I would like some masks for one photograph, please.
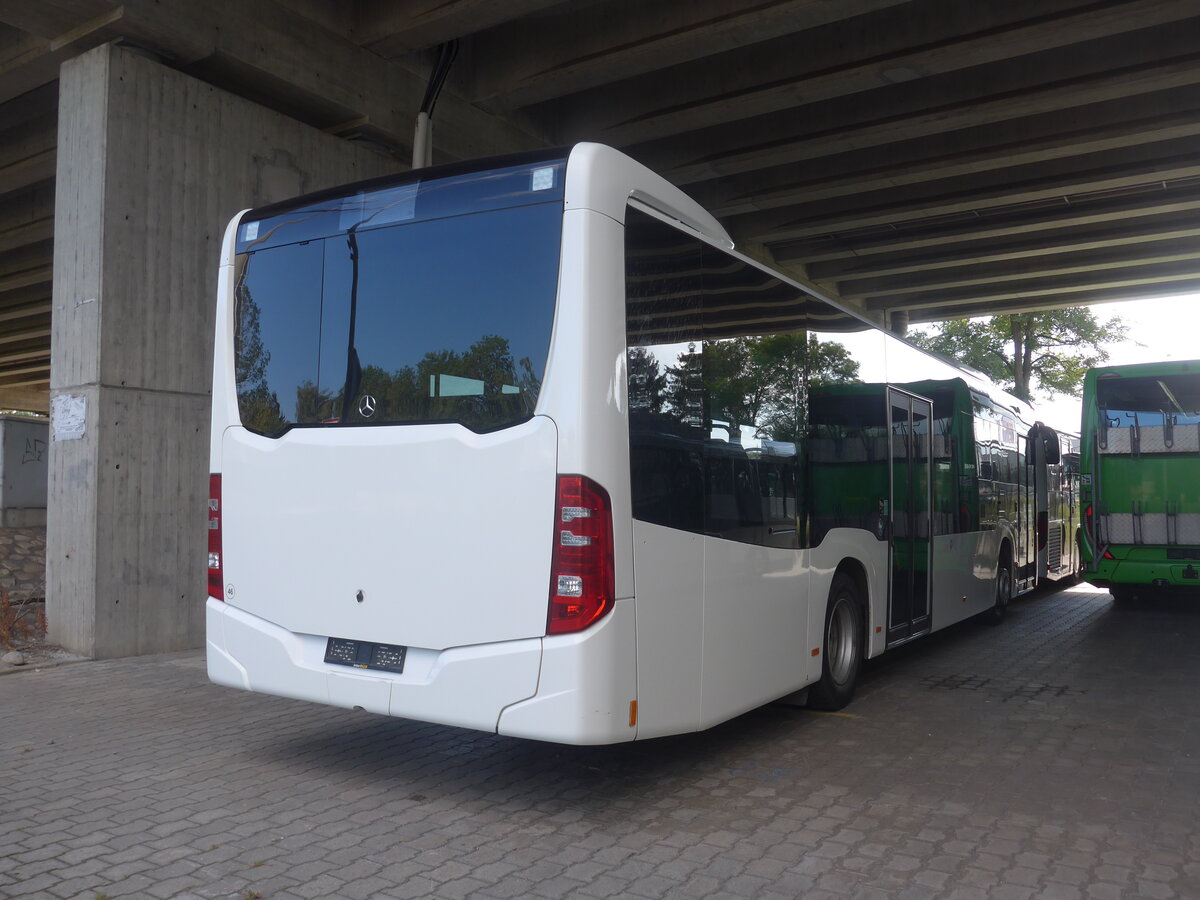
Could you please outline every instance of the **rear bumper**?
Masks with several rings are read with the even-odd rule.
[[[1139,585],[1167,587],[1200,588],[1200,561],[1190,562],[1183,560],[1100,559],[1095,562],[1096,569],[1085,574],[1089,582],[1100,587],[1127,585]]]
[[[636,671],[631,658],[623,667],[619,659],[622,646],[634,651],[632,601],[618,602],[612,613],[582,635],[520,640],[453,648],[442,651],[409,648],[403,674],[361,670],[324,663],[326,637],[292,633],[265,620],[210,598],[206,608],[208,675],[213,682],[230,687],[342,707],[534,739],[583,744],[633,740],[637,730],[629,724],[629,702],[636,697]]]

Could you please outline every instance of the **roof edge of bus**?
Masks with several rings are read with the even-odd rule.
[[[1092,367],[1087,372],[1085,377],[1096,378],[1103,378],[1120,377],[1124,375],[1144,376],[1159,374],[1169,374],[1182,371],[1195,371],[1200,372],[1200,359],[1190,359],[1186,360],[1159,360],[1147,362],[1109,365]]]
[[[403,184],[420,179],[427,180],[474,172],[484,168],[502,168],[533,164],[541,161],[567,158],[572,151],[570,146],[558,146],[488,157],[479,157],[393,173],[353,182],[344,183],[250,209],[241,218],[251,221],[266,218],[331,198],[341,197],[351,193],[364,192]]]
[[[582,142],[571,148],[567,166],[566,209],[583,207],[603,213],[620,222],[624,222],[626,204],[631,198],[677,221],[715,243],[729,249],[735,248],[733,240],[717,219],[681,189],[628,155],[607,145],[591,142]],[[613,190],[614,184],[625,185],[625,192],[619,194]]]

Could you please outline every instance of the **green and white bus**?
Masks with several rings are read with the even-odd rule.
[[[211,680],[233,687],[514,736],[578,744],[608,743],[697,731],[787,695],[829,710],[849,703],[862,660],[976,614],[998,619],[1013,596],[1073,566],[1051,553],[1052,489],[1064,482],[1062,437],[1038,424],[1031,408],[976,375],[933,356],[738,252],[719,222],[667,181],[610,147],[583,143],[572,148],[419,170],[239,213],[224,236],[215,332],[208,545],[207,648]]]
[[[1082,421],[1081,491],[1086,515],[1083,546],[1087,580],[1099,587],[1107,587],[1119,601],[1161,590],[1200,585],[1200,361],[1175,361],[1092,369],[1085,376]]]

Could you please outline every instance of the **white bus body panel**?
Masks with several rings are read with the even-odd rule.
[[[701,728],[706,728],[796,690],[816,678],[806,678],[809,655],[808,608],[811,600],[807,567],[803,565],[804,551],[769,547],[714,538],[704,538],[704,623]]]
[[[549,418],[535,417],[526,423],[494,433],[476,434],[458,425],[294,429],[274,440],[237,428],[227,430],[223,444],[223,486],[225,600],[232,606],[295,633],[386,643],[431,650],[536,637],[545,635],[556,486],[556,430]]]
[[[887,619],[887,544],[855,529],[834,529],[812,550],[788,550],[707,537],[640,521],[634,523],[634,563],[637,579],[639,739],[702,730],[819,681],[822,669],[824,621],[830,587],[839,565],[849,562],[862,568],[867,584],[866,613],[871,636]],[[884,652],[883,628],[868,642],[867,656]]]
[[[701,693],[703,665],[704,603],[703,536],[644,522],[633,522],[634,565],[637,579],[637,660],[640,737],[654,737],[700,730],[701,726]]]
[[[502,735],[575,744],[606,744],[633,740],[642,736],[634,723],[631,704],[637,697],[637,672],[634,651],[637,641],[634,600],[616,601],[613,611],[587,630],[577,634],[549,636],[542,640],[542,661],[536,696],[511,706],[501,714],[497,731]]]
[[[996,530],[935,536],[932,541],[932,629],[937,630],[990,609],[995,603],[995,584],[999,547]]]
[[[437,651],[410,649],[403,674],[355,669],[324,664],[325,638],[294,633],[210,598],[207,608],[207,651],[209,680],[226,686],[348,708],[494,732],[503,708],[532,696],[537,691],[541,656],[541,639],[533,639]]]

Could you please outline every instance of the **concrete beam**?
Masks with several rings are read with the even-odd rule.
[[[0,255],[0,285],[6,277],[20,274],[48,265],[52,257],[52,240],[44,240],[41,242],[20,246]]]
[[[1165,93],[1118,102],[1091,105],[1022,120],[1019,129],[1007,123],[891,144],[885,151],[872,148],[809,160],[804,166],[789,165],[691,185],[688,193],[718,217],[733,215],[904,186],[936,182],[958,177],[1013,171],[1015,181],[1020,167],[1079,157],[1098,161],[1102,152],[1134,150],[1200,134],[1200,92],[1191,86]]]
[[[5,348],[4,357],[0,363],[0,380],[19,374],[28,374],[34,370],[29,365],[19,366],[19,361],[27,364],[36,361],[39,366],[50,361],[50,349],[44,341],[27,341],[14,347]]]
[[[1136,149],[1097,155],[1096,168],[1082,170],[1070,161],[1056,161],[1009,173],[949,179],[932,190],[923,185],[807,204],[800,209],[757,212],[731,218],[724,223],[738,240],[760,243],[780,241],[958,213],[972,213],[990,208],[1061,198],[1066,195],[1146,186],[1200,175],[1196,137],[1170,142],[1159,148],[1163,156],[1147,159],[1148,153]],[[1126,165],[1116,166],[1123,159]]]
[[[42,316],[39,321],[12,330],[6,329],[0,331],[0,356],[4,355],[4,345],[27,343],[34,340],[49,338],[51,333],[49,316]]]
[[[0,386],[9,387],[36,385],[44,382],[49,384],[50,376],[50,363],[48,350],[40,362],[23,365],[0,363]]]
[[[938,291],[975,285],[996,285],[1008,281],[1014,282],[1036,277],[1077,274],[1090,276],[1095,273],[1200,259],[1200,229],[1194,229],[1194,236],[1052,254],[1041,254],[1009,260],[937,268],[915,272],[837,281],[837,293],[845,299],[871,299],[877,302],[890,295],[908,295],[914,292]]]
[[[213,0],[199,5],[186,0],[126,0],[67,32],[51,37],[28,37],[14,58],[0,65],[0,101],[56,79],[60,64],[79,53],[107,41],[122,40],[155,52],[171,65],[193,71],[216,84],[230,88],[321,128],[359,120],[362,136],[407,154],[417,113],[426,85],[426,73],[385,58],[271,0],[258,0],[251,9],[236,0]],[[546,139],[466,102],[446,90],[437,108],[435,148],[452,159],[545,146]],[[58,8],[73,15],[30,15],[17,21],[28,30],[47,31],[77,20],[89,4],[67,3]]]
[[[680,185],[869,148],[882,148],[923,136],[949,135],[962,130],[1010,122],[1016,135],[1023,133],[1024,123],[1032,117],[1066,112],[1078,106],[1149,95],[1162,91],[1200,84],[1200,68],[1190,30],[1171,24],[988,64],[823,101],[806,102],[792,115],[772,114],[741,120],[735,129],[718,124],[695,131],[628,147],[632,154]]]
[[[458,82],[466,99],[500,109],[518,108],[659,71],[668,67],[702,60],[734,48],[778,39],[797,31],[814,28],[897,6],[910,0],[839,0],[838,4],[808,0],[771,0],[737,7],[726,0],[692,0],[687,4],[627,3],[616,16],[611,5],[563,7],[533,21],[520,20],[477,36],[470,44],[468,83]]]
[[[93,17],[81,11],[89,4],[8,3],[3,10],[4,20],[25,32],[7,50],[0,62],[0,103],[4,103],[57,81],[61,65],[78,54],[117,37],[108,29],[121,15],[121,10],[105,3],[105,8]]]
[[[200,6],[185,0],[126,0],[122,21],[112,27],[121,34],[169,55],[175,65],[187,66],[217,84],[236,90],[323,129],[352,121],[363,121],[362,133],[390,147],[409,151],[416,115],[426,87],[426,73],[386,59],[269,0],[260,0],[251,11],[237,0],[211,0]],[[508,152],[546,145],[546,140],[502,118],[487,113],[446,91],[437,105],[434,148],[452,158],[466,158],[488,153]]]
[[[14,388],[0,387],[0,410],[7,411],[13,410],[49,414],[49,386],[47,381],[43,389],[31,387]]]
[[[33,35],[46,39],[54,38],[75,28],[80,22],[92,20],[111,13],[115,4],[109,0],[43,0],[35,3],[13,2],[0,3],[0,22]]]
[[[51,265],[47,264],[14,271],[7,274],[0,274],[0,295],[13,290],[30,287],[50,285],[53,274]]]
[[[809,260],[866,259],[875,254],[917,255],[962,246],[994,246],[1004,239],[1028,239],[1036,242],[1039,236],[1047,233],[1076,234],[1089,226],[1109,226],[1119,230],[1128,220],[1152,219],[1160,215],[1188,214],[1200,209],[1200,187],[1149,181],[1143,190],[1109,197],[1066,195],[1028,204],[981,211],[949,220],[918,218],[889,222],[886,228],[871,228],[860,231],[842,230],[774,244],[772,248],[778,260],[791,264]]]
[[[976,304],[961,304],[942,307],[935,306],[909,309],[910,322],[914,324],[944,321],[951,319],[1064,308],[1071,306],[1094,306],[1099,304],[1194,294],[1200,291],[1200,278],[1099,289],[1071,295],[1050,294],[992,300]]]
[[[1173,283],[1192,284],[1197,278],[1197,267],[1190,259],[1177,262],[1145,266],[1134,266],[1099,271],[1035,277],[1014,281],[1001,281],[958,288],[900,293],[885,296],[868,298],[862,302],[863,307],[872,312],[933,307],[943,308],[1060,295],[1065,305],[1080,305],[1069,298],[1094,291],[1129,287],[1134,295],[1145,286]],[[1188,289],[1180,288],[1174,293],[1185,293]]]
[[[1200,201],[1196,201],[1187,211],[1166,215],[1151,215],[1121,220],[1082,224],[1073,227],[991,236],[982,240],[965,240],[897,251],[858,255],[846,254],[838,258],[828,258],[806,265],[809,277],[821,282],[870,277],[889,276],[969,264],[1055,255],[1075,251],[1115,248],[1183,237],[1200,238]]]
[[[16,249],[51,240],[53,236],[53,220],[52,216],[34,218],[27,222],[16,224],[6,228],[0,226],[0,254]]]
[[[621,146],[693,130],[718,122],[731,122],[904,81],[956,71],[1194,16],[1194,7],[1176,0],[1136,0],[1116,6],[1053,0],[1019,0],[1002,4],[963,4],[954,0],[921,0],[856,21],[809,30],[780,40],[734,50],[719,57],[678,66],[536,109],[538,121],[559,123],[561,135],[569,141],[585,137]]]
[[[359,0],[354,35],[357,42],[376,53],[389,58],[431,47],[563,4],[566,0],[508,0],[500,4],[493,0]]]
[[[50,148],[0,169],[0,195],[25,189],[52,179],[55,173],[55,148]]]

